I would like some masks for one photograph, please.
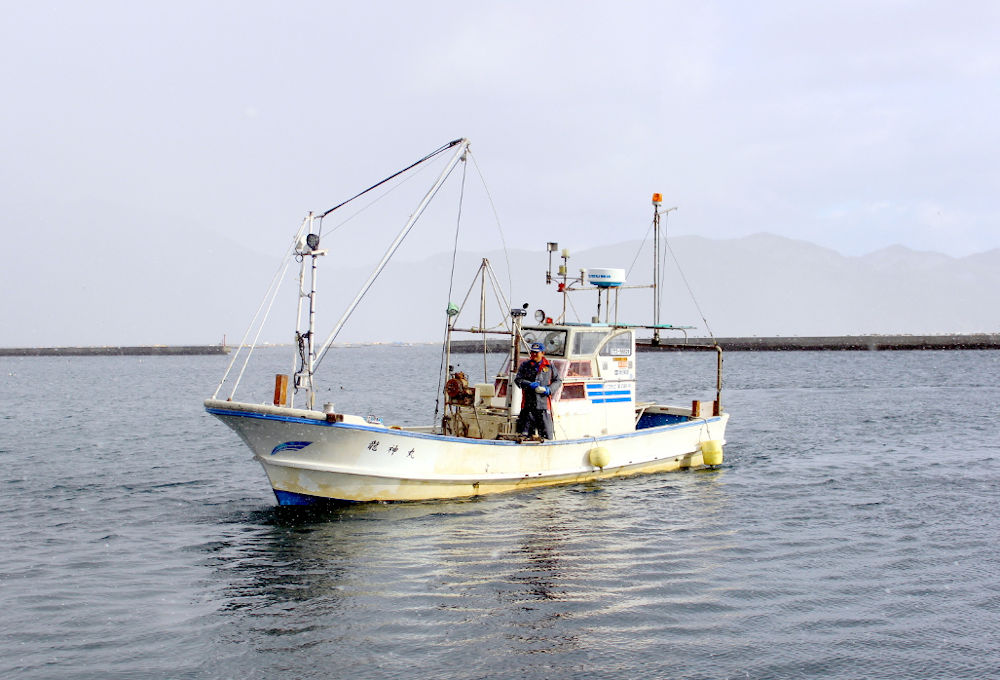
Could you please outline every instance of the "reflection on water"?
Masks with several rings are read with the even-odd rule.
[[[219,642],[249,644],[266,658],[278,651],[312,654],[331,653],[396,672],[407,666],[399,655],[402,648],[433,665],[424,646],[429,642],[450,658],[467,656],[465,663],[525,672],[547,655],[567,660],[617,628],[622,636],[633,628],[632,611],[647,609],[665,597],[688,599],[692,576],[718,569],[710,551],[676,550],[673,535],[722,536],[717,523],[726,506],[722,471],[684,473],[602,482],[470,500],[403,504],[360,504],[316,509],[275,507],[230,517],[227,540],[204,547],[221,587],[222,615],[240,617],[239,634]],[[373,639],[393,650],[388,659],[373,657]]]

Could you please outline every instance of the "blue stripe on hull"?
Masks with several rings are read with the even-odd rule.
[[[283,506],[304,506],[320,504],[329,501],[329,499],[277,489],[273,489],[275,495],[279,504]]]

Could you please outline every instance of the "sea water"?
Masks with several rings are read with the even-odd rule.
[[[723,405],[732,415],[722,469],[661,474],[458,501],[359,505],[310,511],[278,507],[261,470],[235,435],[201,408],[229,360],[223,357],[0,358],[0,678],[29,678],[979,678],[1000,677],[1000,386],[1000,352],[932,352],[727,353]],[[442,357],[431,347],[362,347],[336,350],[328,359],[321,401],[393,424],[431,423]],[[641,354],[640,399],[685,403],[713,396],[714,354]],[[288,372],[288,352],[269,349],[243,379],[254,401],[269,401],[275,372]],[[450,361],[478,382],[483,358],[461,354]]]

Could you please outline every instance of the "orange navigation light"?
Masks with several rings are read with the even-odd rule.
[[[660,205],[662,202],[662,195],[659,193],[654,193],[652,197],[652,203],[655,205]]]

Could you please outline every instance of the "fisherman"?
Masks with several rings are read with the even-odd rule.
[[[553,423],[550,411],[551,395],[561,384],[561,379],[555,366],[546,359],[544,353],[544,344],[534,342],[530,347],[530,358],[520,364],[514,382],[522,391],[522,403],[517,422],[517,432],[528,437],[537,432],[547,439],[554,439]]]

